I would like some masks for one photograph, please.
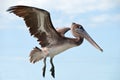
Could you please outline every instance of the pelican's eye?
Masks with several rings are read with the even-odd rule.
[[[79,29],[83,30],[84,32],[84,28],[80,25],[79,24]]]

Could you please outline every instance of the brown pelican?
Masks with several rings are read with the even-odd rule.
[[[82,26],[82,25],[74,23],[72,23],[71,28],[67,27],[61,29],[57,29],[57,30],[54,28],[50,17],[50,13],[48,11],[41,9],[36,8],[34,7],[18,5],[19,6],[14,6],[10,7],[7,11],[10,11],[10,13],[13,13],[20,17],[24,18],[24,20],[27,26],[28,27],[31,34],[32,35],[37,38],[39,43],[40,43],[41,47],[41,49],[37,47],[36,47],[31,51],[30,56],[30,62],[34,63],[38,61],[43,59],[44,64],[43,71],[43,77],[45,77],[46,65],[46,58],[49,57],[50,57],[50,62],[52,66],[50,70],[53,77],[55,77],[55,71],[53,61],[54,56],[68,49],[73,47],[78,46],[82,43],[84,38],[89,41],[92,45],[101,51],[103,51],[97,44],[89,35]],[[69,30],[71,30],[73,35],[76,38],[73,38],[65,37],[64,34]]]

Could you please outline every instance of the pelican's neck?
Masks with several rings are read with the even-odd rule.
[[[77,46],[81,44],[83,42],[84,38],[80,37],[77,37],[76,39],[75,37],[76,43]]]

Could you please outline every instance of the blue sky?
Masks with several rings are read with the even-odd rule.
[[[120,80],[120,45],[119,47],[120,41],[120,8],[120,0],[73,0],[60,0],[10,0],[3,0],[2,2],[1,0],[0,11],[0,52],[1,50],[0,57],[0,80],[116,80]],[[10,6],[14,6],[15,5],[27,5],[36,7],[48,10],[51,13],[52,21],[55,27],[61,27],[68,26],[70,27],[72,22],[75,22],[81,24],[86,30],[93,39],[103,48],[104,52],[101,53],[101,52],[93,47],[90,43],[85,40],[84,40],[83,44],[78,47],[72,48],[58,55],[54,58],[54,62],[56,71],[56,78],[54,79],[51,76],[49,70],[51,67],[49,61],[49,57],[47,60],[47,67],[46,76],[44,79],[42,76],[42,72],[43,62],[41,61],[35,64],[33,64],[29,63],[29,53],[32,49],[34,47],[39,45],[36,39],[30,36],[29,32],[25,25],[24,21],[20,18],[12,14],[10,14],[6,11]],[[65,35],[71,37],[71,32],[69,32]]]

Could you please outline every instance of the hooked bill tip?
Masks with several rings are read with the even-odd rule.
[[[103,49],[100,49],[101,52],[103,52]]]

